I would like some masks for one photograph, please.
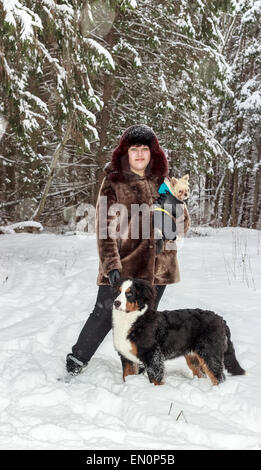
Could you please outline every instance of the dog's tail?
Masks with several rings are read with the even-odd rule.
[[[225,327],[226,331],[227,343],[227,348],[224,355],[224,364],[227,371],[233,375],[243,375],[245,374],[245,370],[241,367],[236,358],[235,351],[233,344],[231,340],[231,335],[229,327],[228,327],[226,323]]]

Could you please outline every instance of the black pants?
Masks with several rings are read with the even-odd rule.
[[[101,285],[98,289],[97,297],[94,309],[87,320],[80,334],[76,344],[72,348],[72,352],[74,356],[86,364],[89,361],[100,345],[105,337],[111,329],[112,325],[112,306],[113,302],[111,290],[111,287],[106,285]],[[157,309],[160,300],[167,285],[156,285],[156,291],[155,308]]]

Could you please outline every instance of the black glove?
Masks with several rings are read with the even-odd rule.
[[[115,282],[117,282],[120,278],[120,273],[118,269],[115,269],[111,270],[108,274],[110,285],[113,286]]]

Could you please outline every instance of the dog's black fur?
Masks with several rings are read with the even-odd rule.
[[[150,381],[156,385],[162,384],[164,376],[164,360],[184,356],[194,375],[201,377],[207,374],[215,386],[225,380],[224,367],[233,375],[242,375],[246,372],[240,366],[236,358],[229,328],[223,318],[212,311],[197,309],[184,309],[157,311],[153,309],[155,294],[155,288],[146,281],[141,279],[129,279],[133,282],[128,295],[128,302],[137,305],[140,311],[147,304],[147,311],[136,319],[128,333],[128,338],[137,357],[143,364],[147,372]],[[121,358],[123,369],[123,379],[127,375],[137,373],[137,367],[119,353]],[[113,288],[114,300],[118,295],[119,289],[126,278],[118,281]],[[128,314],[132,314],[131,310]]]

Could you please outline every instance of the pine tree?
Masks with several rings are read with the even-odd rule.
[[[145,123],[153,128],[167,153],[171,170],[178,176],[189,172],[193,190],[190,204],[196,221],[203,223],[260,227],[260,167],[261,163],[260,122],[260,2],[252,0],[235,1],[185,0],[177,1],[149,0],[44,0],[38,3],[31,0],[0,0],[0,208],[2,220],[31,217],[40,201],[45,200],[41,219],[61,223],[64,206],[77,206],[81,201],[95,203],[103,174],[103,168],[125,127],[137,123]],[[59,148],[66,134],[66,144]],[[73,115],[72,126],[68,124]]]
[[[0,113],[7,123],[6,131],[1,141],[2,167],[4,173],[1,190],[3,203],[7,203],[16,194],[16,201],[28,200],[35,205],[49,172],[49,163],[55,148],[64,134],[70,114],[74,113],[75,119],[73,133],[70,137],[70,145],[63,151],[61,169],[63,181],[68,183],[68,191],[75,180],[68,182],[66,172],[62,171],[62,165],[66,165],[71,157],[74,160],[85,157],[93,140],[98,140],[96,125],[96,113],[102,108],[102,104],[91,83],[90,76],[95,70],[113,68],[114,64],[111,55],[97,42],[82,34],[81,19],[83,4],[78,0],[65,1],[44,0],[40,3],[28,0],[16,0],[11,3],[6,0],[0,0],[0,58],[1,102]]]
[[[231,75],[230,86],[233,92],[233,96],[221,103],[217,126],[217,135],[225,149],[229,152],[231,159],[223,170],[230,173],[230,177],[227,181],[225,188],[226,193],[232,191],[230,200],[227,199],[226,212],[228,216],[224,222],[234,226],[241,225],[256,228],[260,213],[260,204],[258,200],[260,173],[260,141],[261,119],[261,79],[260,75],[261,55],[261,30],[260,26],[261,18],[261,7],[260,2],[252,0],[245,0],[240,2],[233,1],[233,16],[226,19],[224,26],[228,32],[224,50],[227,60],[231,66]]]
[[[161,143],[168,153],[170,166],[177,176],[189,171],[196,184],[200,174],[206,174],[210,192],[217,181],[212,181],[217,160],[222,161],[228,158],[227,153],[218,140],[212,127],[211,108],[214,101],[219,102],[232,94],[228,84],[230,70],[221,52],[224,44],[221,28],[221,20],[224,12],[230,7],[229,2],[187,2],[148,2],[144,0],[139,2],[137,8],[115,18],[109,37],[104,38],[115,62],[115,69],[104,73],[100,72],[96,90],[106,99],[106,108],[101,111],[101,118],[98,122],[99,134],[104,135],[97,153],[101,156],[99,163],[100,167],[109,159],[112,150],[124,129],[128,126],[138,122],[147,124],[152,127],[160,138]]]

